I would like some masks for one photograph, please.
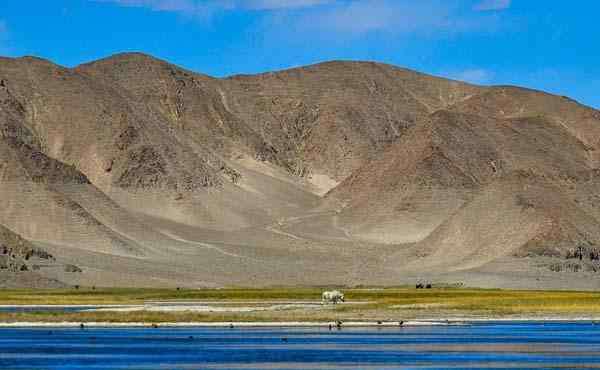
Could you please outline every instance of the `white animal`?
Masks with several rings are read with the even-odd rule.
[[[331,291],[326,291],[322,293],[322,302],[323,304],[330,303],[336,304],[341,301],[341,302],[345,302],[344,294],[339,291],[335,290]]]

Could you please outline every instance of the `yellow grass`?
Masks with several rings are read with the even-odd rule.
[[[346,304],[314,310],[298,309],[237,313],[151,312],[144,311],[130,312],[91,312],[69,313],[40,311],[35,313],[0,313],[0,321],[55,321],[163,322],[266,321],[326,321],[338,319],[357,320],[434,318],[479,316],[493,318],[518,315],[530,317],[541,316],[600,316],[600,293],[567,291],[534,291],[459,289],[454,288],[436,289],[393,288],[375,289],[345,289]],[[34,291],[30,290],[0,290],[0,304],[8,305],[19,304],[50,304],[54,305],[71,304],[139,304],[149,301],[172,301],[187,300],[210,301],[217,305],[222,304],[253,305],[243,301],[257,301],[263,303],[291,300],[312,302],[320,300],[321,288],[277,288],[273,289],[212,289],[193,290],[155,289],[83,289]]]

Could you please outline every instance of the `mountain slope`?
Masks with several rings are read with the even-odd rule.
[[[515,87],[482,87],[430,76],[387,65],[364,62],[330,62],[278,72],[218,79],[186,70],[144,54],[126,53],[67,69],[37,58],[0,59],[0,223],[53,254],[59,262],[81,266],[83,273],[69,274],[53,269],[41,270],[45,277],[70,284],[195,286],[290,284],[398,284],[426,272],[441,279],[491,276],[488,286],[514,284],[513,274],[531,257],[540,263],[526,268],[548,275],[547,287],[566,279],[544,266],[563,261],[573,248],[583,247],[591,254],[600,242],[600,185],[597,180],[600,137],[600,112],[563,97]],[[504,271],[494,270],[501,261]]]

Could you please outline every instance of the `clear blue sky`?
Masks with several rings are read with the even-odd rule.
[[[517,84],[568,96],[600,109],[600,1],[528,0],[61,0],[0,0],[0,54],[9,56],[36,55],[66,66],[72,66],[122,51],[142,51],[193,70],[215,76],[275,70],[333,59],[380,61],[429,73],[484,84]]]

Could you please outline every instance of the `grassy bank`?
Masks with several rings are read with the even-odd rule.
[[[0,322],[45,322],[54,323],[69,322],[86,323],[93,322],[116,323],[150,323],[173,322],[193,322],[197,323],[202,322],[210,323],[215,322],[257,322],[292,321],[291,318],[285,315],[238,314],[232,313],[222,314],[216,313],[212,314],[185,312],[151,312],[147,311],[125,312],[113,313],[115,312],[79,312],[61,313],[46,311],[39,312],[17,313],[0,313]],[[334,321],[337,316],[300,314],[294,316],[294,321],[311,322],[319,322]]]
[[[287,300],[310,300],[319,299],[322,290],[314,288],[286,288],[264,289],[152,289],[126,288],[81,288],[74,289],[44,290],[0,290],[0,305],[11,305],[15,304],[26,305],[46,304],[50,305],[83,304],[141,304],[150,301],[192,300],[196,301],[223,300]]]
[[[473,289],[441,288],[417,290],[413,288],[389,288],[385,289],[345,289],[346,304],[309,310],[299,308],[280,310],[237,313],[151,312],[147,311],[125,312],[81,312],[77,313],[49,312],[40,308],[39,312],[21,313],[0,313],[0,321],[6,322],[27,321],[43,321],[54,322],[65,321],[88,322],[94,321],[113,322],[147,322],[296,321],[365,320],[389,320],[456,317],[491,317],[496,318],[518,316],[538,317],[547,316],[591,316],[600,317],[600,293],[592,292],[493,290]],[[160,289],[81,289],[59,290],[0,290],[0,304],[5,305],[126,304],[142,304],[149,301],[213,301],[215,305],[243,305],[248,306],[286,301],[319,301],[322,288],[277,288],[273,289],[208,289],[192,290]],[[244,301],[251,301],[259,303],[248,303]]]

